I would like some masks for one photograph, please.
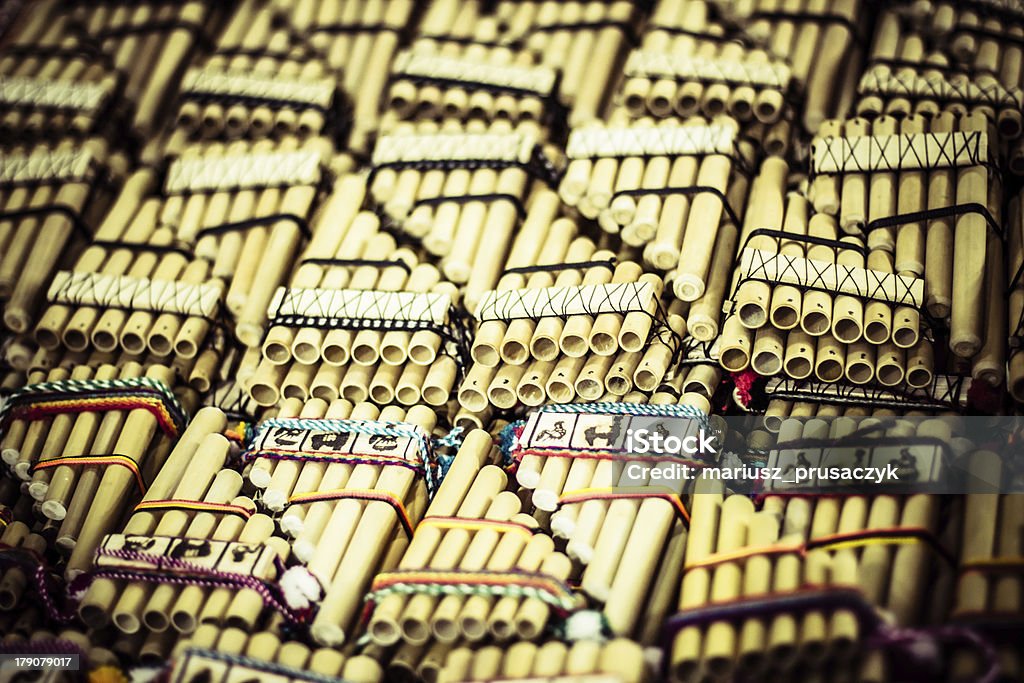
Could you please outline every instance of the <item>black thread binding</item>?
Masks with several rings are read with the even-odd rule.
[[[130,251],[134,253],[148,253],[161,255],[170,254],[177,254],[189,259],[195,258],[193,251],[187,246],[183,244],[159,245],[143,243],[120,241],[122,240],[94,240],[88,245],[91,247],[99,247],[109,250],[122,249]]]
[[[246,231],[258,227],[263,227],[281,221],[294,223],[307,240],[312,238],[312,233],[308,223],[304,218],[292,213],[279,213],[260,217],[203,228],[196,233],[196,240],[207,235],[219,235],[231,232]]]
[[[512,268],[506,268],[501,275],[518,274],[528,274],[542,272],[558,272],[566,270],[582,270],[591,268],[602,267],[614,272],[617,262],[614,257],[607,260],[597,260],[569,263],[562,263],[543,265],[537,265]]]
[[[89,241],[93,235],[93,231],[84,221],[75,209],[65,204],[53,204],[44,206],[0,212],[0,220],[12,220],[56,214],[62,214],[70,221],[74,230],[82,237]]]
[[[306,264],[328,266],[370,266],[382,269],[394,267],[402,268],[407,274],[413,271],[407,262],[400,260],[380,260],[358,259],[316,258],[305,258],[299,261],[299,265]]]

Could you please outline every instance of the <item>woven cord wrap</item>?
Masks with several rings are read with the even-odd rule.
[[[831,551],[875,545],[882,546],[923,544],[953,567],[957,562],[929,529],[918,527],[896,527],[889,528],[866,529],[858,531],[832,534],[800,543],[782,543],[761,547],[750,547],[732,551],[712,554],[698,561],[687,561],[684,566],[684,571],[702,568],[711,568],[725,563],[742,561],[755,557],[770,557],[792,554],[803,556],[812,551]]]
[[[252,576],[213,570],[180,559],[155,556],[140,552],[99,548],[96,552],[96,558],[107,557],[129,562],[151,565],[145,569],[127,569],[100,567],[91,573],[90,579],[109,578],[119,580],[158,583],[182,586],[192,585],[204,587],[253,590],[260,596],[265,605],[281,613],[287,622],[294,623],[303,623],[305,618],[291,609],[277,594],[276,589],[268,582]]]
[[[484,519],[476,519],[439,516],[425,518],[417,525],[417,529],[433,527],[440,529],[460,529],[468,531],[493,531],[497,533],[520,533],[527,541],[533,537],[534,533],[529,527],[515,522]]]
[[[53,575],[49,572],[47,562],[42,556],[23,548],[14,547],[4,544],[0,544],[0,567],[21,569],[30,580],[33,588],[41,601],[48,616],[57,623],[66,624],[71,623],[76,617],[74,611],[62,611],[57,605],[53,596],[59,592],[50,588]]]
[[[214,514],[226,514],[235,515],[247,521],[254,514],[249,510],[241,506],[224,503],[216,503],[178,499],[163,499],[157,500],[143,501],[136,505],[133,512],[167,511],[174,510],[204,512]]]
[[[248,448],[242,457],[246,460],[261,457],[276,459],[319,459],[331,461],[405,466],[415,470],[424,476],[428,492],[432,495],[440,483],[441,471],[431,438],[421,427],[408,423],[361,420],[293,418],[272,418],[262,422],[256,427]],[[304,458],[302,453],[292,453],[270,449],[253,449],[255,444],[265,431],[272,428],[279,428],[299,430],[310,430],[339,433],[349,433],[410,438],[419,443],[419,461],[414,461],[377,455],[366,456],[357,454],[310,454]]]
[[[44,416],[73,413],[144,409],[152,413],[163,431],[173,439],[185,429],[187,419],[181,406],[171,391],[163,382],[147,377],[103,380],[65,380],[27,385],[11,394],[0,412],[0,430],[11,419],[37,419]]]
[[[660,499],[669,503],[673,508],[677,516],[688,528],[690,523],[690,516],[679,494],[669,491],[660,491],[652,487],[617,487],[615,488],[591,488],[581,489],[564,493],[560,496],[558,502],[559,506],[584,502],[591,500],[640,499]]]
[[[177,661],[181,662],[180,669],[184,673],[187,669],[189,660],[193,658],[222,662],[232,666],[244,667],[261,673],[279,676],[292,681],[307,681],[311,683],[340,683],[338,678],[317,673],[308,669],[298,669],[275,662],[270,662],[238,654],[229,653],[193,646],[186,649],[177,657]],[[244,680],[254,680],[251,676]]]
[[[119,454],[97,455],[84,454],[54,458],[36,463],[30,468],[30,474],[37,471],[59,467],[76,467],[99,466],[103,467],[114,466],[125,468],[131,472],[140,494],[144,494],[147,488],[137,462],[128,456]]]
[[[676,635],[686,627],[703,628],[715,622],[728,622],[739,624],[748,619],[766,619],[779,614],[795,615],[813,611],[848,611],[854,615],[869,647],[880,649],[894,648],[899,651],[903,664],[914,668],[907,677],[899,677],[895,680],[909,680],[928,681],[935,680],[933,673],[921,659],[919,644],[928,643],[935,646],[931,651],[938,652],[937,642],[965,644],[976,649],[987,668],[986,672],[977,679],[978,683],[993,683],[998,679],[999,669],[996,652],[992,645],[971,629],[959,626],[918,629],[903,629],[886,622],[879,610],[867,601],[860,589],[838,586],[823,586],[812,585],[801,587],[789,593],[736,599],[689,609],[668,618],[663,628],[664,646],[671,648]]]
[[[420,569],[409,569],[382,573],[376,577],[366,598],[363,621],[368,621],[376,604],[380,599],[392,594],[409,595],[423,594],[437,597],[454,595],[466,597],[476,595],[492,597],[532,598],[542,601],[560,616],[565,616],[581,608],[583,603],[566,582],[543,574],[518,571],[435,571]]]
[[[407,537],[411,539],[413,535],[413,525],[407,511],[399,498],[386,491],[371,489],[337,489],[330,491],[322,491],[295,495],[289,498],[288,505],[302,505],[322,501],[345,500],[358,500],[382,502],[391,506]]]

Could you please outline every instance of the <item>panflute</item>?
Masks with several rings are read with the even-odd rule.
[[[36,319],[41,298],[48,283],[62,263],[75,252],[71,250],[92,237],[90,227],[107,208],[109,193],[105,183],[108,178],[108,162],[117,169],[122,164],[110,158],[106,143],[96,138],[80,144],[66,139],[53,146],[41,145],[33,149],[17,148],[4,155],[0,164],[0,192],[3,202],[0,212],[0,297],[6,300],[3,310],[3,326],[16,333],[24,333]],[[116,178],[119,171],[114,169],[112,175]]]
[[[222,630],[210,624],[198,628],[191,638],[175,648],[169,680],[181,682],[192,681],[198,676],[248,677],[258,679],[272,677],[276,680],[306,683],[328,680],[343,680],[358,683],[380,683],[383,672],[380,663],[368,654],[347,656],[335,649],[325,648],[312,649],[294,640],[286,641],[273,630],[252,632],[230,627]]]
[[[280,397],[305,399],[312,396],[328,401],[342,397],[356,404],[368,400],[384,405],[397,401],[408,406],[423,401],[436,408],[447,403],[466,359],[468,334],[455,308],[459,301],[457,290],[433,265],[420,261],[417,253],[408,248],[397,248],[393,236],[380,231],[380,219],[369,211],[358,211],[358,202],[352,202],[366,187],[361,175],[340,179],[315,225],[316,232],[287,287],[278,290],[268,309],[269,331],[262,344],[262,356],[254,375],[245,382],[252,400],[265,407],[275,404]]]
[[[33,74],[32,62],[39,62],[41,57],[28,52],[24,72],[25,76],[41,76],[45,81],[64,80],[80,81],[83,86],[77,93],[80,98],[102,96],[88,84],[105,81],[117,84],[118,97],[131,104],[133,109],[128,118],[130,130],[142,137],[156,134],[164,119],[164,109],[180,77],[182,69],[199,45],[209,40],[209,32],[221,13],[221,8],[194,1],[185,3],[169,2],[146,2],[130,8],[111,3],[69,3],[46,2],[23,13],[11,30],[14,44],[31,45],[39,43],[70,51],[72,58],[66,69],[56,72],[60,60],[43,60],[41,73]],[[89,58],[94,66],[84,68],[81,59],[74,59],[76,52]],[[73,128],[86,125],[90,113],[83,111],[81,120]]]
[[[506,119],[512,122],[533,121],[545,127],[558,123],[554,118],[559,112],[557,72],[551,67],[533,64],[533,55],[525,51],[515,52],[511,49],[488,41],[496,27],[493,22],[479,22],[474,35],[481,43],[458,44],[445,42],[442,38],[420,38],[395,58],[386,104],[388,113],[398,120],[456,120],[481,119],[487,121]],[[435,3],[432,8],[439,8],[444,3]]]
[[[420,240],[428,253],[440,259],[440,269],[447,280],[466,287],[463,295],[472,307],[483,292],[494,287],[499,275],[498,269],[520,218],[527,215],[530,195],[536,180],[553,183],[554,167],[538,143],[536,122],[520,122],[514,129],[508,121],[497,121],[489,126],[479,121],[470,121],[463,127],[456,121],[448,121],[439,128],[430,122],[415,127],[410,123],[379,139],[373,151],[369,197],[403,233]]]
[[[601,399],[604,395],[625,396],[635,389],[653,391],[671,368],[672,360],[680,348],[681,339],[665,322],[665,313],[661,304],[662,280],[644,273],[638,264],[626,261],[614,265],[610,260],[574,261],[552,267],[543,265],[547,259],[542,255],[538,274],[547,275],[546,271],[580,273],[547,286],[533,277],[520,289],[515,280],[502,280],[508,288],[486,292],[477,309],[478,332],[472,347],[473,363],[458,390],[459,403],[468,410],[483,410],[489,403],[504,410],[521,404],[536,406],[546,402],[570,403],[578,396],[586,401]],[[563,250],[571,234],[572,224],[561,223],[567,231],[560,240]],[[572,244],[589,249],[586,242]],[[558,240],[548,244],[558,249]]]
[[[605,642],[582,640],[571,643],[551,640],[540,643],[518,641],[505,650],[493,645],[474,650],[467,647],[456,648],[449,652],[439,679],[449,683],[466,683],[493,680],[518,681],[579,681],[585,683],[642,683],[655,677],[644,658],[643,649],[637,644],[627,639],[615,639]]]
[[[744,3],[715,2],[726,20],[741,23],[744,27],[743,33],[756,45],[762,45],[770,58],[789,63],[791,77],[802,95],[799,107],[803,126],[813,134],[825,119],[845,112],[856,86],[857,69],[849,69],[848,65],[860,59],[862,33],[866,13],[860,0],[845,0],[830,3],[826,0],[810,0],[806,3],[795,3],[776,0],[756,0]]]
[[[642,432],[674,435],[676,439],[698,438],[711,429],[706,420],[711,404],[700,394],[683,394],[677,405],[672,394],[660,394],[645,407],[606,403],[583,405],[547,406],[530,415],[509,456],[517,462],[516,479],[535,507],[550,514],[550,528],[555,538],[566,539],[566,554],[584,566],[580,588],[589,598],[601,603],[610,629],[617,635],[641,637],[646,625],[640,622],[648,587],[655,583],[656,571],[673,572],[672,566],[661,563],[662,553],[682,550],[689,522],[685,499],[693,486],[686,478],[671,475],[681,463],[700,469],[699,459],[633,452],[639,448],[632,435]],[[652,598],[651,610],[658,611],[658,602]]]
[[[282,514],[279,526],[292,540],[292,554],[306,567],[306,581],[324,595],[310,631],[319,644],[337,646],[349,641],[359,628],[357,618],[364,594],[376,574],[394,567],[409,543],[414,526],[425,512],[428,490],[434,492],[439,482],[439,461],[435,455],[431,436],[438,417],[425,406],[415,406],[408,412],[393,406],[381,410],[366,402],[354,406],[342,398],[329,404],[317,398],[303,404],[288,398],[273,419],[260,424],[244,456],[247,479],[260,490],[259,501],[269,511]],[[489,452],[489,446],[474,440],[481,458]]]
[[[89,247],[71,270],[57,274],[48,294],[51,304],[35,329],[36,340],[45,348],[95,349],[196,358],[214,327],[233,317],[235,333],[246,345],[259,346],[265,330],[266,312],[276,287],[284,281],[308,228],[306,219],[317,197],[322,170],[319,139],[309,139],[300,150],[294,137],[281,142],[282,151],[207,148],[203,157],[189,154],[172,163],[161,194],[154,195],[154,173],[144,169],[133,174]],[[292,183],[286,191],[279,188],[282,183]]]
[[[69,557],[63,572],[71,579],[92,566],[92,553],[106,534],[112,530],[124,508],[146,491],[147,484],[159,472],[185,420],[182,406],[171,389],[175,384],[172,369],[154,364],[144,371],[140,363],[129,361],[119,368],[111,364],[75,365],[71,371],[58,367],[30,378],[31,383],[8,398],[3,416],[2,458],[11,475],[24,483],[32,517],[50,521],[52,536],[48,540]],[[109,504],[102,506],[91,505],[97,495]]]
[[[369,0],[365,2],[345,2],[341,0],[316,0],[294,6],[290,3],[270,2],[276,20],[287,24],[291,38],[299,37],[302,45],[323,60],[352,105],[352,123],[348,143],[350,148],[363,154],[371,150],[374,137],[381,124],[380,110],[386,96],[391,64],[398,51],[402,32],[413,20],[414,3],[409,0]]]
[[[295,135],[301,139],[319,135],[334,136],[340,132],[344,102],[324,60],[311,47],[293,46],[294,38],[287,25],[275,25],[275,13],[268,3],[246,0],[235,12],[217,43],[217,50],[201,65],[191,67],[182,78],[179,97],[180,104],[173,137],[209,140],[259,139]]]
[[[765,49],[750,49],[731,39],[722,25],[711,17],[707,3],[702,1],[672,2],[662,0],[656,6],[639,48],[632,51],[626,61],[620,102],[635,117],[649,115],[657,118],[703,116],[710,119],[726,113],[741,123],[756,121],[770,125],[776,123],[784,114],[786,97],[792,78],[791,67],[780,59],[771,57]]]

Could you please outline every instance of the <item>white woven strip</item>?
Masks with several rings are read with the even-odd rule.
[[[557,76],[553,69],[543,66],[502,66],[490,64],[484,61],[415,53],[411,51],[403,51],[395,59],[395,73],[400,76],[448,80],[480,84],[500,88],[513,88],[535,93],[540,97],[547,97],[552,94]]]
[[[491,320],[533,319],[542,317],[576,315],[595,315],[607,313],[652,312],[654,305],[654,288],[647,282],[627,282],[610,284],[528,289],[492,290],[485,293],[476,312],[476,318],[481,322]]]
[[[518,133],[436,133],[438,134],[388,135],[378,138],[371,161],[375,165],[443,161],[496,161],[525,164],[529,162],[535,146],[534,137]]]
[[[340,318],[368,320],[423,322],[444,325],[451,305],[451,298],[448,294],[401,292],[366,290],[292,289],[280,287],[269,305],[268,316],[274,318],[281,316],[300,316],[308,318]]]
[[[215,158],[177,159],[170,165],[165,188],[167,193],[222,191],[252,187],[272,187],[292,185],[315,185],[321,180],[321,157],[316,151],[292,151],[233,155]]]
[[[417,462],[422,459],[421,447],[422,439],[390,433],[384,434],[374,434],[364,431],[324,430],[281,427],[269,427],[259,431],[250,447],[250,451],[272,450],[276,452],[301,453],[314,460],[318,455],[325,457],[352,455],[372,457],[383,456]],[[403,428],[423,432],[424,437],[430,436],[414,424],[402,423]],[[386,430],[390,424],[381,422],[381,428]]]
[[[655,127],[641,126],[595,129],[577,129],[571,133],[568,142],[567,153],[570,159],[602,157],[647,156],[676,156],[732,153],[735,133],[732,127],[717,125],[704,126]]]
[[[916,307],[922,305],[924,283],[922,279],[909,277],[862,268],[839,265],[834,263],[807,259],[748,248],[741,254],[740,277],[757,279],[775,283],[819,288],[824,290],[863,298]]]
[[[152,561],[134,561],[126,558],[112,557],[102,552],[97,553],[95,564],[96,568],[134,570],[153,569],[162,558],[177,559],[209,570],[259,578],[263,580],[276,578],[277,573],[274,562],[277,553],[272,547],[261,544],[159,536],[109,534],[102,540],[100,551],[122,551],[140,553],[152,558]],[[163,566],[162,571],[180,573],[172,566]]]
[[[791,78],[791,71],[785,63],[778,61],[739,61],[680,55],[658,51],[634,50],[628,58],[625,69],[626,76],[654,79],[659,78],[708,82],[723,82],[731,84],[744,84],[781,89],[787,88]]]
[[[183,80],[182,91],[187,94],[192,93],[208,95],[237,96],[266,99],[276,101],[311,105],[327,109],[332,101],[335,90],[334,81],[329,79],[301,80],[275,75],[222,70],[205,68],[195,69],[190,69]]]
[[[52,152],[35,152],[29,155],[0,155],[0,183],[71,182],[90,179],[93,167],[91,163],[93,158],[89,151],[83,150]]]
[[[0,104],[11,106],[29,106],[33,107],[67,109],[88,113],[95,113],[104,103],[111,92],[111,83],[92,83],[46,80],[26,77],[0,76]]]
[[[958,132],[954,133],[932,133],[896,135],[816,138],[812,143],[812,160],[814,173],[861,172],[880,170],[898,170],[960,167],[984,164],[989,160],[988,135],[978,132]]]
[[[950,81],[936,73],[922,74],[907,69],[901,68],[894,72],[888,69],[875,67],[863,75],[858,86],[858,92],[862,95],[898,96],[934,100],[938,102],[961,102],[969,104],[981,103],[999,107],[1014,107],[1018,109],[1024,108],[1024,92],[1019,88],[1008,89],[994,80],[984,84],[969,80]]]
[[[49,302],[77,306],[88,306],[100,308],[113,307],[131,310],[156,312],[207,318],[213,318],[217,311],[223,294],[222,284],[194,284],[134,277],[60,271],[54,278],[47,295]]]

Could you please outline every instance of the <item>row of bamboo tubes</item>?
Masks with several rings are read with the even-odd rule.
[[[641,646],[626,639],[614,639],[604,643],[593,641],[580,641],[570,644],[552,640],[539,644],[527,641],[517,642],[505,650],[493,645],[475,650],[464,647],[450,651],[437,679],[438,683],[453,683],[502,679],[559,679],[563,677],[590,677],[621,681],[625,683],[642,683],[652,677]]]
[[[793,77],[802,93],[799,109],[804,127],[814,133],[824,120],[847,111],[854,96],[859,70],[848,67],[861,59],[860,36],[865,16],[865,5],[859,0],[808,0],[804,1],[770,0],[754,0],[740,3],[717,3],[726,20],[738,22],[744,26],[744,34],[766,48],[770,57],[790,63]],[[830,16],[838,19],[830,22]]]
[[[939,534],[940,497],[920,494],[902,498],[887,495],[816,499],[768,496],[758,510],[747,496],[723,495],[721,482],[700,478],[693,500],[679,603],[680,610],[697,608],[709,601],[725,601],[764,594],[782,596],[804,584],[858,587],[870,603],[888,609],[900,625],[929,620],[928,613],[943,614],[953,574],[949,566],[933,561],[925,543],[898,546],[880,545],[834,550],[823,548],[810,551],[803,557],[791,554],[772,557],[755,554],[745,559],[726,561],[708,567],[697,564],[714,555],[789,543],[800,543],[832,534],[898,527],[922,527]],[[885,658],[868,650],[861,659],[853,659],[863,636],[851,611],[841,609],[831,613],[811,611],[801,617],[784,613],[771,617],[712,623],[709,627],[686,626],[679,632],[671,646],[669,671],[672,681],[698,680],[700,676],[762,675],[781,666],[807,676],[842,661],[856,667],[859,680],[887,680]]]
[[[26,486],[18,501],[4,501],[24,521],[31,521],[32,516],[43,521],[47,537],[68,558],[63,572],[70,579],[91,568],[93,553],[105,534],[112,531],[123,511],[138,495],[134,475],[123,467],[95,465],[82,466],[60,465],[54,468],[33,470],[34,466],[54,458],[87,455],[117,455],[127,457],[137,465],[144,481],[151,481],[163,467],[173,444],[166,435],[159,434],[156,417],[145,409],[100,412],[62,413],[35,419],[12,419],[5,427],[0,448],[5,466]],[[58,365],[48,372],[35,371],[28,375],[29,384],[58,380],[119,379],[145,376],[172,388],[175,384],[173,369],[153,363],[145,368],[137,362],[128,362],[119,368],[113,364],[75,365],[71,369]],[[107,503],[99,507],[93,504],[97,498]]]
[[[293,46],[294,37],[287,26],[277,24],[273,6],[256,0],[246,0],[235,11],[217,42],[217,50],[203,62],[193,66],[182,84],[187,89],[191,78],[200,74],[249,76],[285,85],[330,83],[333,90],[330,68],[322,59],[311,58],[304,46]],[[184,92],[172,135],[207,140],[257,139],[295,135],[303,139],[324,133],[327,113],[319,110],[307,103],[284,100],[271,107],[269,103],[252,105],[214,101],[203,104],[188,92]]]
[[[475,119],[492,120],[499,117],[513,122],[528,121],[544,122],[549,102],[545,101],[544,94],[555,96],[553,90],[543,94],[533,94],[502,92],[502,85],[494,85],[494,92],[470,80],[464,85],[427,82],[418,84],[404,77],[407,68],[419,68],[423,60],[439,58],[465,69],[514,67],[527,68],[534,66],[533,55],[524,51],[516,52],[506,46],[494,45],[499,31],[496,20],[487,17],[477,22],[472,35],[473,43],[465,44],[446,42],[441,38],[419,38],[395,60],[391,83],[386,98],[387,114],[402,120],[452,119],[457,120]],[[554,86],[553,71],[542,72]],[[423,32],[431,36],[428,26],[422,25]],[[390,127],[385,119],[384,130]]]
[[[525,169],[515,165],[498,169],[481,162],[472,168],[429,169],[383,167],[374,170],[368,193],[373,203],[406,234],[421,241],[428,254],[440,260],[440,269],[446,280],[465,287],[464,295],[468,308],[473,308],[482,292],[494,287],[498,277],[500,265],[511,242],[519,219],[515,200],[529,212],[534,182]],[[514,127],[507,121],[497,121],[490,125],[480,121],[470,121],[464,126],[450,119],[439,127],[431,121],[416,125],[405,123],[393,130],[396,141],[406,134],[427,135],[438,134],[439,144],[452,144],[460,133],[518,133],[538,139],[536,122],[523,122]],[[509,195],[504,197],[473,200],[474,195]]]
[[[164,108],[175,88],[183,65],[193,54],[197,46],[219,20],[219,8],[194,0],[190,2],[149,2],[130,7],[109,3],[92,4],[67,7],[58,0],[47,0],[22,13],[10,30],[11,40],[18,45],[52,45],[64,48],[93,50],[94,43],[113,69],[110,74],[123,80],[123,96],[133,107],[131,126],[133,131],[144,137],[152,136],[158,131],[165,114]]]
[[[730,206],[739,212],[746,203],[746,181],[737,167],[737,160],[726,154],[717,153],[704,156],[679,156],[571,158],[557,191],[564,203],[577,209],[584,218],[595,219],[606,232],[619,234],[625,244],[643,248],[643,261],[651,270],[670,271],[675,296],[685,301],[695,301],[704,294],[712,275],[712,254],[719,230],[725,229],[732,220],[720,197],[707,191],[694,195],[676,194],[658,195],[660,188],[686,189],[694,186],[713,187],[725,196]],[[651,128],[651,122],[639,121],[626,126],[639,132]],[[736,128],[735,122],[727,118],[717,118],[711,125]],[[738,153],[749,161],[752,149],[748,143],[740,143]],[[595,129],[619,130],[624,126],[614,124],[594,125]],[[658,126],[673,127],[679,125],[675,119],[667,119]],[[692,119],[682,125],[708,125],[701,119]],[[652,189],[650,194],[635,193],[644,189]]]
[[[115,110],[114,100],[117,80],[98,60],[89,57],[85,52],[74,52],[75,39],[59,40],[63,22],[58,22],[50,28],[48,35],[39,36],[22,34],[14,35],[5,52],[0,49],[0,72],[6,78],[38,86],[45,92],[52,92],[46,88],[61,88],[75,90],[76,86],[86,87],[96,98],[95,105],[79,106],[66,96],[66,90],[54,100],[62,104],[54,106],[52,95],[44,100],[28,97],[6,101],[0,109],[0,133],[5,141],[15,144],[30,139],[45,137],[59,139],[65,135],[82,137],[91,134],[97,134],[109,139],[111,131],[102,117]],[[40,56],[27,56],[16,51],[38,46]],[[69,48],[67,53],[45,54],[48,48]],[[38,108],[40,101],[46,101],[49,106],[44,109]]]
[[[265,406],[273,405],[282,397],[317,397],[329,401],[341,396],[355,403],[369,399],[385,405],[396,399],[405,406],[424,401],[436,407],[446,403],[457,377],[457,361],[444,353],[443,342],[436,332],[294,328],[272,325],[262,344],[262,357],[247,390],[254,401]],[[368,261],[368,265],[337,265],[300,262],[290,280],[289,287],[299,289],[399,291],[421,293],[448,293],[457,304],[459,295],[454,285],[444,281],[440,271],[409,248],[398,248],[392,236],[380,230],[380,219],[372,212],[358,210],[367,187],[363,175],[341,177],[314,223],[316,235],[303,252],[303,259],[329,258]]]
[[[249,631],[233,627],[222,629],[213,625],[208,624],[199,627],[189,639],[180,643],[175,649],[175,653],[180,653],[189,647],[215,651],[226,655],[240,655],[259,661],[278,664],[287,667],[355,683],[379,683],[383,678],[382,664],[368,654],[346,655],[335,649],[327,648],[312,649],[302,643],[292,640],[284,642],[275,630]],[[185,660],[191,662],[187,666],[179,661],[175,674],[189,677],[226,675],[234,667],[222,661],[202,660]],[[245,668],[231,673],[238,676],[243,673],[259,675],[259,671]]]
[[[992,91],[988,102],[980,102],[992,110],[990,117],[996,120],[1001,136],[1009,141],[1022,133],[1022,117],[1019,107],[1009,106],[1014,97],[1019,98],[1022,74],[1021,47],[1019,43],[1002,43],[989,37],[982,38],[980,49],[972,56],[963,53],[964,43],[974,41],[975,36],[965,34],[953,40],[947,51],[939,48],[940,43],[930,39],[926,28],[924,34],[914,31],[913,26],[904,26],[899,9],[887,9],[881,16],[869,57],[870,65],[866,74],[880,79],[925,77],[949,83],[961,89],[970,82],[984,91]],[[882,111],[897,116],[909,114],[913,110],[933,117],[941,111],[940,102],[926,98],[913,103],[906,97],[892,96],[885,98],[870,94],[857,102],[858,115],[874,116]],[[992,88],[999,83],[1009,92],[1001,98]],[[999,19],[989,18],[986,23],[994,21],[996,30],[1000,28]],[[1011,27],[1010,31],[1024,36],[1024,32]],[[976,72],[969,76],[961,71],[965,69]],[[937,13],[932,19],[943,21]],[[989,24],[985,30],[993,30]]]
[[[294,221],[282,219],[248,229],[213,235],[198,235],[203,229],[280,214],[309,215],[317,198],[317,187],[299,184],[288,188],[239,188],[206,193],[159,195],[154,171],[143,168],[132,175],[96,233],[95,239],[142,245],[138,254],[129,247],[96,245],[86,249],[75,263],[72,272],[177,281],[190,284],[220,284],[225,290],[223,305],[237,322],[236,333],[246,346],[259,346],[263,336],[268,306],[277,285],[284,281],[301,244],[303,234]],[[199,353],[215,321],[202,318],[140,311],[108,310],[59,304],[48,307],[35,327],[35,339],[43,348],[93,349],[112,351],[119,348],[128,352],[191,357]],[[269,140],[251,145],[239,140],[228,145],[212,144],[202,149],[190,147],[182,157],[212,159],[237,156],[239,165],[245,162],[245,154],[298,149],[320,151],[327,142],[314,137],[301,144],[295,137],[283,139],[276,148]],[[184,247],[187,252],[147,253],[145,247]]]
[[[134,633],[143,628],[160,632],[170,628],[181,633],[192,633],[200,623],[212,623],[222,627],[232,625],[252,629],[263,610],[263,600],[251,590],[207,589],[143,583],[101,578],[92,582],[78,606],[78,613],[83,622],[96,629],[112,623],[122,632]],[[143,501],[171,500],[231,504],[256,512],[251,499],[241,494],[243,477],[234,470],[222,469],[229,455],[230,443],[220,434],[227,423],[222,412],[207,407],[198,413],[163,465],[156,479],[143,497]],[[120,532],[129,535],[153,535],[270,545],[283,561],[288,556],[288,546],[282,539],[273,537],[274,521],[268,515],[254,514],[247,519],[229,515],[181,510],[153,511],[135,511]]]
[[[649,115],[660,118],[675,116],[687,118],[697,115],[713,118],[725,112],[743,124],[754,120],[767,124],[775,123],[785,112],[783,88],[754,83],[704,82],[694,74],[666,75],[656,79],[628,74],[618,96],[622,105],[635,117]],[[742,62],[756,68],[769,64],[769,54],[763,49],[749,50],[739,42],[727,41],[726,30],[720,23],[712,19],[713,11],[704,0],[660,0],[655,6],[637,52],[663,55],[667,59],[707,61],[714,60],[738,65]],[[809,58],[810,53],[804,49],[803,59]]]
[[[625,53],[638,13],[636,5],[627,1],[562,3],[533,0],[526,2],[503,0],[496,3],[460,2],[453,0],[436,0],[427,8],[420,26],[420,36],[437,40],[481,40],[475,34],[482,21],[493,17],[499,28],[498,35],[487,38],[501,46],[508,45],[523,51],[532,58],[532,63],[558,69],[561,73],[558,100],[569,109],[568,124],[575,126],[601,118],[610,102],[615,83],[615,74]]]
[[[412,22],[415,4],[410,0],[308,0],[297,3],[276,0],[270,3],[277,20],[289,26],[292,36],[301,38],[303,47],[308,46],[320,56],[352,103],[352,126],[347,145],[357,152],[367,152],[372,146],[373,137],[381,125],[380,105],[385,96],[392,63],[399,49],[401,32]],[[258,11],[243,3],[243,22]]]
[[[69,215],[55,211],[0,220],[0,298],[7,299],[3,308],[3,326],[16,333],[24,333],[32,326],[50,280],[57,270],[63,254],[83,241]],[[91,155],[92,170],[66,179],[39,177],[17,179],[0,187],[0,214],[62,206],[72,211],[85,222],[102,214],[109,199],[105,190],[98,187],[95,178],[109,162],[117,177],[122,161],[110,155],[107,144],[99,139],[92,139],[82,144],[66,137],[57,144],[19,147],[11,150],[9,161],[18,159],[37,160],[37,173],[45,173],[51,169],[46,159],[54,159],[76,153]]]
[[[980,166],[935,169],[929,172],[912,170],[817,175],[810,186],[809,199],[817,211],[836,216],[843,241],[868,248],[867,268],[925,280],[925,308],[934,319],[950,319],[949,348],[956,356],[972,360],[972,375],[996,387],[1003,381],[1005,353],[1005,304],[1001,293],[1005,279],[1002,247],[980,214],[970,213],[873,230],[865,236],[862,227],[869,222],[891,216],[970,203],[983,205],[998,223],[1001,219],[1002,188],[999,176]],[[826,122],[821,129],[824,136],[890,135],[900,133],[971,131],[993,133],[991,124],[980,109],[958,119],[950,112],[943,112],[929,122],[918,114],[899,121],[885,115],[869,123],[864,119]],[[864,308],[863,338],[889,341],[908,348],[916,341],[913,334],[897,335],[903,321],[909,320],[912,328],[918,313],[907,305],[891,310],[881,302],[868,302]],[[840,339],[838,327],[839,316],[833,316],[833,334]],[[855,258],[849,252],[836,258]],[[851,342],[857,328],[849,328]],[[819,218],[819,229],[827,223]]]

